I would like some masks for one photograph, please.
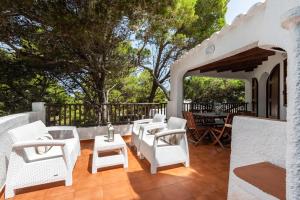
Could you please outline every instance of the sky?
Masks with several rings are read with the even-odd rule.
[[[235,17],[240,14],[242,13],[246,13],[252,5],[253,5],[258,2],[262,2],[265,0],[230,0],[230,1],[228,5],[228,9],[226,15],[226,22],[229,24],[231,24]]]

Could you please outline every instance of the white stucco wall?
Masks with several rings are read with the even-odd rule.
[[[297,3],[289,3],[285,0],[268,0],[264,3],[259,3],[255,5],[245,14],[239,15],[230,26],[225,26],[221,31],[214,34],[211,37],[188,52],[172,65],[171,70],[171,101],[169,102],[168,111],[174,115],[181,115],[183,97],[182,82],[182,78],[187,71],[194,69],[213,62],[247,50],[256,47],[269,49],[273,47],[287,48],[288,32],[281,27],[281,16],[293,6]],[[245,79],[249,81],[252,73],[236,73],[226,72],[224,73],[220,73],[216,76],[227,78],[233,78],[238,74],[240,79]],[[212,45],[216,46],[214,52],[210,54],[206,54],[206,49]],[[281,113],[285,116],[285,110],[283,107]],[[263,116],[265,111],[260,111]],[[215,74],[212,71],[211,74]]]
[[[234,168],[261,162],[269,162],[281,167],[285,168],[286,154],[286,122],[271,120],[247,117],[235,117],[233,121],[232,137],[229,180],[228,199],[231,200],[267,200],[276,199],[237,177],[233,172]]]

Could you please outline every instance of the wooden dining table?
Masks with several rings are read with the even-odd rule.
[[[198,117],[204,118],[215,119],[223,119],[223,120],[227,117],[228,113],[222,112],[218,113],[214,112],[206,112],[208,113],[202,112],[204,113],[194,113],[192,114]]]
[[[227,117],[228,113],[222,112],[218,113],[214,112],[208,112],[204,113],[204,112],[202,113],[193,113],[194,116],[200,120],[203,127],[206,128],[206,132],[211,132],[209,133],[214,134],[213,130],[214,128],[219,126],[223,127],[225,122],[225,120]],[[223,146],[220,141],[214,140],[212,144],[216,144],[217,141],[219,143],[222,148]],[[222,122],[221,123],[217,123],[216,120],[217,119],[222,120]]]

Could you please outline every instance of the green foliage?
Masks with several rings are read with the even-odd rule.
[[[214,78],[200,77],[187,77],[184,81],[184,98],[194,101],[201,102],[209,102],[213,101],[218,102],[244,102],[244,98],[245,96],[244,92],[245,90],[244,86],[244,82],[239,80],[234,80]]]
[[[148,98],[150,102],[153,100],[155,91],[158,87],[162,89],[168,99],[168,91],[166,86],[170,76],[170,67],[174,61],[178,59],[183,53],[200,43],[214,32],[220,30],[224,24],[224,17],[228,0],[177,0],[176,3],[166,9],[166,12],[157,15],[147,16],[140,26],[141,26],[135,37],[139,42],[139,51],[137,54],[137,65],[147,70],[151,73],[153,79],[151,92]]]
[[[119,82],[117,86],[109,92],[109,102],[120,103],[130,103],[143,102],[147,102],[148,94],[151,89],[151,76],[149,72],[147,71],[143,71],[141,72],[132,72],[130,75],[119,80]],[[162,91],[157,89],[154,101],[158,103],[167,101]]]
[[[0,0],[0,45],[9,46],[8,50],[0,52],[0,109],[6,113],[28,110],[32,101],[42,101],[59,103],[76,102],[83,102],[93,104],[108,102],[164,102],[168,96],[169,92],[167,87],[170,75],[170,65],[182,54],[202,41],[223,26],[227,0],[188,0],[106,1],[94,0],[84,1],[54,0],[50,1],[32,0],[15,1],[7,0]],[[144,71],[134,71],[143,67]]]
[[[42,1],[30,0],[18,1],[2,0],[0,3],[0,29],[3,30],[0,34],[0,41],[10,46],[16,59],[21,61],[25,64],[27,68],[36,67],[41,67],[51,75],[61,82],[71,92],[81,91],[84,95],[84,100],[88,103],[94,104],[106,102],[106,93],[112,85],[109,79],[124,76],[129,68],[133,66],[133,50],[129,44],[130,35],[135,24],[147,13],[150,15],[158,13],[164,13],[167,6],[172,5],[172,0],[162,1],[155,0],[139,1],[102,1],[98,0],[82,1],[57,0],[49,1]]]

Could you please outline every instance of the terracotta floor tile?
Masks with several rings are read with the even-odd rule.
[[[161,192],[163,193],[164,199],[168,199],[173,200],[178,199],[182,200],[193,199],[193,197],[191,193],[186,189],[181,186],[179,182],[178,184],[175,184],[167,186],[160,188]]]
[[[73,200],[75,197],[75,193],[73,192],[71,193],[61,194],[49,196],[46,196],[45,199],[58,200]]]
[[[20,190],[14,199],[29,200],[59,199],[66,200],[73,199],[88,200],[109,199],[107,200],[122,199],[126,200],[135,199],[149,199],[153,200],[166,199],[170,199],[174,200],[179,199],[199,199],[212,200],[226,199],[227,195],[229,163],[230,150],[227,149],[220,152],[213,146],[208,145],[190,146],[190,167],[187,168],[182,165],[177,165],[159,168],[157,175],[150,175],[150,163],[146,160],[140,160],[136,155],[136,151],[128,147],[129,167],[126,171],[122,166],[120,166],[104,169],[100,169],[95,175],[90,172],[93,146],[93,141],[81,141],[81,155],[78,159],[73,172],[73,186],[65,187],[63,181],[57,183]],[[130,142],[130,137],[126,137],[126,143]],[[0,200],[4,200],[4,196],[0,194]]]
[[[140,193],[137,197],[136,195],[136,199],[147,200],[157,200],[164,199],[164,196],[160,189],[153,189],[155,190],[151,190]]]
[[[0,200],[4,200],[4,190],[3,190],[1,191],[0,192]]]
[[[76,190],[74,197],[76,197],[73,199],[78,200],[102,200],[103,198],[103,191],[102,187],[98,186],[100,187],[96,187],[87,189],[80,190]]]
[[[103,185],[103,196],[105,200],[111,200],[123,198],[127,197],[128,198],[133,198],[133,193],[131,185],[128,181],[124,181],[120,182],[112,184]]]

